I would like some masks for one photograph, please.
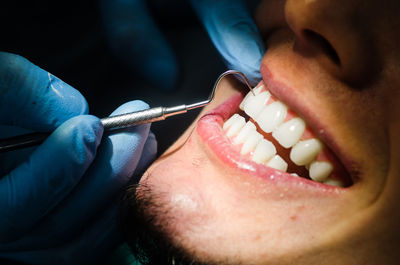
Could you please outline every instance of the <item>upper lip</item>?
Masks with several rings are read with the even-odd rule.
[[[266,65],[264,63],[261,67],[261,71],[264,83],[267,85],[269,91],[277,98],[287,105],[306,121],[307,125],[311,128],[313,132],[318,138],[324,142],[326,146],[332,150],[346,169],[353,183],[353,185],[359,176],[356,164],[349,156],[342,147],[339,146],[328,126],[315,117],[314,113],[308,105],[304,104],[304,101],[299,97],[292,94],[293,88],[288,86],[283,82],[277,79]]]

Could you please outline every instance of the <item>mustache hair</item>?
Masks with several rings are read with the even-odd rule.
[[[201,261],[194,256],[194,251],[184,249],[173,244],[172,235],[168,227],[172,227],[175,219],[168,206],[161,203],[163,194],[156,193],[144,183],[131,185],[127,188],[126,192],[121,201],[119,219],[124,237],[134,256],[142,265],[227,265],[233,263],[223,262],[207,262]]]

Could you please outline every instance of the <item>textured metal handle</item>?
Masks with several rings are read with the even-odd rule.
[[[129,127],[141,124],[148,123],[165,119],[164,111],[164,107],[157,107],[141,111],[109,117],[101,119],[101,121],[105,129],[110,130],[120,129]]]

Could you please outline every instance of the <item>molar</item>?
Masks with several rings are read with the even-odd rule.
[[[333,169],[333,167],[330,162],[324,161],[314,161],[310,164],[309,171],[309,175],[312,180],[319,182],[324,182],[328,177],[331,173]]]
[[[328,178],[324,181],[323,182],[323,183],[328,185],[335,186],[343,187],[345,186],[343,182],[339,180],[335,180],[330,178]]]
[[[291,150],[290,154],[290,158],[295,164],[299,166],[303,166],[308,164],[311,163],[322,149],[322,143],[317,139],[314,138],[302,141],[301,141],[295,144]]]
[[[300,118],[294,118],[279,126],[278,128],[273,131],[272,135],[283,147],[288,148],[289,148],[296,144],[300,139],[304,132],[305,128],[305,121]]]

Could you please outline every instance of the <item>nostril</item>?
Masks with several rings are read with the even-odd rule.
[[[311,30],[307,29],[302,31],[303,36],[306,41],[320,49],[336,64],[340,66],[341,64],[340,58],[335,50],[329,42],[329,41],[319,34]]]

